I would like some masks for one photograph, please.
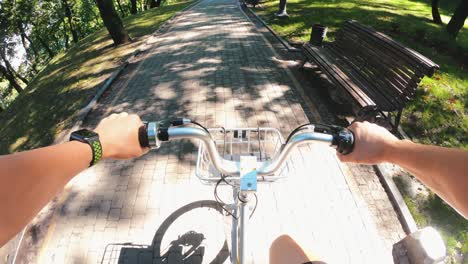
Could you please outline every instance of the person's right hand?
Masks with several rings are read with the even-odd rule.
[[[344,162],[349,162],[365,164],[375,164],[387,161],[387,154],[392,147],[400,140],[383,127],[364,121],[366,122],[356,122],[347,128],[354,132],[355,139],[354,148],[352,152],[346,155],[343,155],[337,152],[337,155],[340,160]]]
[[[149,151],[149,149],[140,147],[138,132],[143,123],[138,115],[132,114],[130,115],[125,112],[118,114],[113,114],[101,120],[95,130],[99,135],[103,151],[103,159],[107,158],[124,159],[139,157]]]

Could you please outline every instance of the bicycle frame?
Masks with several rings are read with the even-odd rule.
[[[200,156],[202,152],[200,147],[204,147],[211,163],[221,177],[203,177],[197,174],[198,178],[205,183],[218,183],[229,175],[229,181],[234,181],[233,192],[234,203],[231,208],[233,212],[231,235],[231,263],[242,264],[246,262],[246,252],[248,240],[246,236],[248,232],[249,210],[249,202],[257,190],[257,182],[273,182],[283,177],[275,175],[286,160],[293,149],[302,144],[316,142],[327,143],[331,146],[336,146],[338,152],[346,154],[351,152],[354,144],[354,138],[352,132],[340,127],[319,125],[317,128],[310,124],[299,127],[293,131],[285,144],[277,129],[267,128],[256,128],[258,132],[259,148],[261,142],[260,131],[275,130],[280,136],[280,147],[271,159],[257,160],[256,155],[240,155],[240,161],[227,160],[219,154],[215,141],[208,130],[197,123],[186,119],[180,119],[172,122],[173,127],[166,122],[154,122],[146,123],[146,146],[153,148],[159,148],[161,141],[167,141],[175,139],[197,139],[201,141],[199,152]],[[176,127],[189,122],[196,124],[201,127]],[[230,131],[253,131],[254,128],[237,128]],[[309,130],[299,130],[307,125]]]
[[[233,197],[234,201],[233,208],[233,213],[237,218],[232,217],[231,238],[231,248],[230,257],[231,263],[237,263],[241,264],[245,263],[247,258],[246,253],[246,249],[250,247],[248,247],[248,238],[247,240],[249,216],[252,209],[249,208],[251,195],[247,194],[240,199],[239,198],[240,194],[242,197],[240,190],[234,186],[233,191]]]

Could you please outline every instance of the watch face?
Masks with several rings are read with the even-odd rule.
[[[80,130],[74,131],[71,136],[71,138],[80,140],[81,139],[88,139],[97,138],[98,136],[98,134],[90,130],[86,129],[82,129]]]

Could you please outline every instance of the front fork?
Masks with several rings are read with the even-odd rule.
[[[237,188],[233,188],[233,196],[236,205],[234,209],[233,214],[238,218],[232,218],[231,243],[231,263],[235,263],[240,264],[246,263],[246,249],[248,249],[248,241],[247,237],[248,229],[248,223],[252,208],[250,208],[251,193],[242,192]]]
[[[235,202],[236,205],[234,215],[236,215],[237,219],[233,218],[232,239],[232,244],[231,259],[232,263],[245,264],[248,246],[248,241],[247,237],[248,229],[248,222],[250,215],[249,203],[253,195],[257,190],[257,170],[256,172],[257,158],[254,156],[240,156],[240,173],[241,179],[239,188],[234,188]]]

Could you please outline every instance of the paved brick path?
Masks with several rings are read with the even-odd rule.
[[[183,116],[191,118],[210,127],[219,126],[265,126],[278,127],[285,135],[298,125],[309,121],[317,121],[318,115],[297,92],[298,87],[289,72],[278,65],[274,52],[270,45],[243,14],[233,0],[204,0],[174,20],[167,32],[153,39],[149,50],[135,61],[109,92],[87,121],[90,126],[109,113],[121,110],[138,113],[147,121]],[[125,263],[202,263],[228,263],[223,216],[213,207],[213,187],[201,185],[193,176],[197,148],[193,142],[184,141],[165,145],[160,149],[137,160],[129,161],[106,161],[84,172],[69,185],[54,216],[37,262],[50,263]],[[269,244],[280,234],[287,233],[294,237],[306,248],[322,256],[330,263],[391,263],[391,244],[399,239],[403,234],[390,203],[371,167],[344,165],[337,160],[332,149],[324,146],[301,147],[293,156],[295,170],[287,181],[274,185],[260,185],[258,194],[259,204],[251,224],[250,254],[257,263],[267,263]]]

